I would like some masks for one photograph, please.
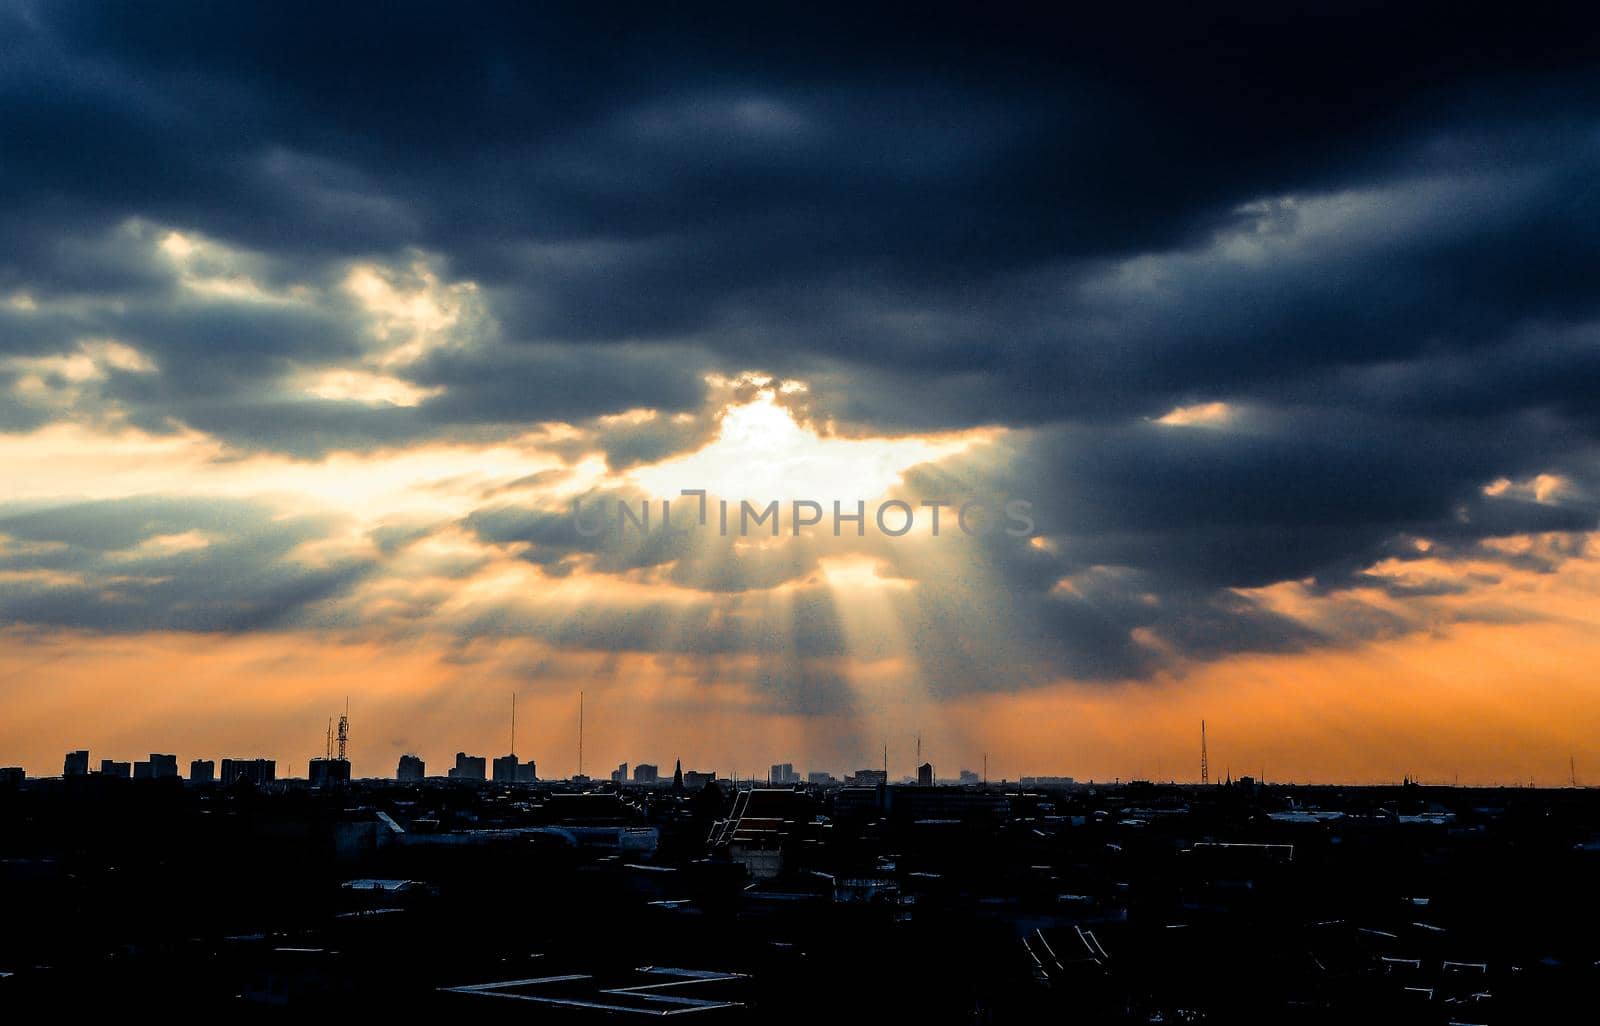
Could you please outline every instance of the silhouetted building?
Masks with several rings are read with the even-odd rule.
[[[399,758],[396,779],[402,781],[419,782],[425,779],[425,765],[424,760],[417,756],[410,754],[404,754]]]
[[[861,769],[854,774],[846,777],[845,782],[846,786],[855,787],[872,787],[885,785],[887,781],[887,772],[883,770]]]
[[[176,779],[178,775],[176,755],[152,753],[147,761],[136,762],[133,767],[133,779]]]
[[[981,778],[979,773],[966,769],[960,769],[958,779],[960,784],[965,786],[970,785],[976,785],[982,783]]]
[[[535,761],[531,759],[523,762],[516,768],[516,778],[519,783],[531,783],[537,781],[536,765]]]
[[[933,786],[934,782],[934,771],[931,763],[924,763],[918,767],[917,776],[917,781],[919,786]]]
[[[681,792],[684,788],[684,778],[680,760],[675,760],[675,768],[673,782],[673,787],[674,791]]]
[[[86,776],[89,772],[89,750],[78,750],[67,753],[64,763],[63,776],[69,777],[76,776]]]
[[[620,763],[617,769],[612,772],[611,779],[613,783],[621,784],[628,782],[628,763]]]
[[[132,775],[132,763],[124,761],[116,761],[108,759],[102,759],[100,771],[100,776],[113,777],[120,779],[129,779]]]
[[[201,760],[197,759],[191,761],[189,778],[192,783],[211,783],[215,781],[215,763],[211,760]]]
[[[773,764],[769,771],[769,782],[774,785],[790,785],[799,782],[800,777],[794,770],[792,762],[791,763]]]
[[[710,783],[716,780],[716,772],[691,771],[682,773],[682,785],[685,790],[696,791],[703,789]]]
[[[25,779],[25,775],[23,767],[0,767],[0,788],[21,786]]]
[[[487,760],[483,757],[468,756],[463,752],[457,752],[455,764],[447,773],[449,779],[482,781],[486,779]]]
[[[835,777],[831,773],[824,771],[812,771],[808,773],[807,779],[809,784],[825,786],[833,784],[837,782]]]
[[[351,768],[348,760],[339,758],[314,758],[310,760],[308,776],[310,785],[314,787],[333,787],[347,785],[351,778]]]
[[[632,779],[635,784],[652,785],[658,783],[658,766],[651,764],[637,764],[633,770]]]
[[[497,783],[530,782],[535,779],[533,760],[521,764],[514,753],[506,756],[495,758],[492,764],[492,780]]]
[[[260,758],[252,759],[222,759],[220,782],[228,786],[242,780],[257,787],[275,782],[275,760]]]

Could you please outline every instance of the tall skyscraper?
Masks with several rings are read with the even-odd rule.
[[[63,776],[69,777],[76,776],[86,776],[89,771],[89,750],[78,750],[67,753],[64,763]]]
[[[275,782],[276,760],[261,758],[251,759],[222,759],[220,781],[227,786],[242,781],[259,787]]]
[[[403,754],[399,759],[396,778],[401,781],[419,782],[425,779],[425,765],[424,760],[414,754]]]
[[[492,764],[492,780],[497,783],[515,783],[519,781],[519,772],[521,765],[515,753],[493,759]]]
[[[178,777],[177,761],[175,755],[152,753],[147,761],[136,762],[133,767],[133,775],[135,779],[174,779]]]
[[[314,758],[310,760],[308,776],[310,785],[314,787],[331,788],[348,784],[351,778],[350,763],[346,758]]]
[[[461,780],[484,781],[486,777],[487,761],[484,757],[470,756],[463,752],[457,752],[455,764],[446,775],[451,779]]]

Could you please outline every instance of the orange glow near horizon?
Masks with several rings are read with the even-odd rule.
[[[402,752],[419,752],[440,773],[456,751],[503,754],[509,695],[519,695],[519,753],[537,760],[543,776],[567,776],[576,770],[576,693],[587,692],[586,772],[602,776],[620,762],[683,760],[686,767],[760,775],[773,759],[840,773],[878,764],[885,741],[896,773],[911,773],[911,739],[917,732],[942,777],[987,761],[992,779],[1061,773],[1083,779],[1194,779],[1200,721],[1208,720],[1212,772],[1300,782],[1388,782],[1407,775],[1427,781],[1511,785],[1564,783],[1571,757],[1581,778],[1600,780],[1600,689],[1583,668],[1600,662],[1600,643],[1583,624],[1460,625],[1445,638],[1428,632],[1350,649],[1307,654],[1236,657],[1198,668],[1183,678],[1103,684],[1063,684],[931,703],[907,685],[908,668],[895,660],[851,666],[852,679],[874,686],[877,701],[836,715],[784,714],[746,684],[759,670],[747,659],[728,658],[723,683],[700,680],[679,657],[560,653],[525,641],[481,641],[461,650],[436,639],[394,645],[281,634],[231,638],[165,634],[117,637],[7,635],[0,647],[0,689],[10,714],[0,726],[0,749],[34,775],[54,775],[67,747],[89,747],[92,758],[130,759],[165,750],[181,758],[265,755],[279,760],[281,775],[304,775],[306,760],[319,753],[325,721],[351,697],[356,775],[388,776]]]
[[[441,773],[456,751],[503,755],[510,694],[519,695],[519,754],[536,759],[544,777],[576,772],[576,694],[587,693],[586,772],[600,777],[625,760],[756,775],[776,760],[841,774],[878,765],[886,743],[895,775],[910,774],[914,735],[945,778],[988,761],[992,778],[1067,774],[1081,779],[1194,778],[1199,720],[1209,721],[1213,771],[1299,781],[1460,780],[1472,783],[1560,783],[1570,758],[1600,782],[1600,695],[1584,668],[1600,664],[1600,561],[1568,536],[1507,536],[1446,558],[1417,538],[1416,558],[1376,563],[1359,586],[1324,594],[1292,580],[1235,594],[1323,639],[1304,651],[1187,662],[1156,628],[1131,627],[1130,640],[1164,659],[1151,680],[1097,682],[1037,679],[1005,691],[930,686],[909,619],[941,587],[959,588],[964,602],[1002,596],[1003,576],[969,539],[927,536],[925,520],[906,538],[811,535],[770,537],[724,538],[706,530],[665,559],[643,540],[618,552],[559,543],[548,560],[513,526],[504,537],[473,533],[475,514],[546,515],[591,490],[676,497],[683,487],[761,500],[872,501],[897,494],[913,467],[932,467],[954,487],[975,447],[1004,460],[999,428],[922,436],[838,437],[793,412],[803,386],[748,376],[713,381],[713,398],[694,420],[700,441],[656,462],[613,471],[600,451],[604,431],[660,423],[654,410],[606,418],[598,425],[547,424],[496,442],[443,441],[314,459],[231,454],[206,435],[60,425],[0,437],[0,462],[16,472],[18,506],[156,496],[262,502],[276,520],[318,512],[332,525],[275,553],[275,568],[370,570],[308,606],[298,623],[233,633],[108,632],[38,626],[0,630],[0,762],[51,776],[68,748],[88,747],[93,761],[171,751],[181,759],[268,755],[290,776],[321,751],[325,722],[351,698],[356,775],[392,775],[399,754],[415,752]],[[211,531],[167,526],[100,553],[99,573],[25,562],[68,545],[0,536],[0,552],[24,561],[0,574],[0,586],[127,601],[144,586],[137,569],[203,558],[233,540],[222,522]],[[995,667],[1011,657],[1002,623],[944,624],[963,665]],[[1057,580],[1046,601],[1093,603],[1079,582],[1123,580],[1127,567],[1090,566]],[[1556,502],[1568,484],[1548,474],[1522,484],[1491,482],[1484,494]],[[1152,431],[1218,427],[1232,412],[1217,403],[1175,411]],[[1027,557],[1056,558],[1074,544],[1067,535],[1018,541]]]

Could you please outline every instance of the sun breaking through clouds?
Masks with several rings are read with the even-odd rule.
[[[67,748],[257,750],[295,766],[317,750],[327,712],[351,695],[358,774],[389,773],[400,751],[492,747],[508,689],[523,696],[541,763],[563,772],[578,689],[593,703],[592,758],[753,765],[771,755],[842,772],[919,732],[952,765],[993,753],[1004,771],[1131,777],[1184,763],[1201,715],[1239,764],[1321,779],[1444,775],[1475,752],[1484,778],[1559,777],[1569,758],[1600,759],[1590,683],[1600,451],[1600,316],[1593,61],[1578,25],[1474,33],[1461,12],[1327,16],[1317,46],[1286,47],[1274,19],[1241,18],[1220,75],[1204,15],[1008,14],[992,21],[778,13],[738,29],[711,18],[692,40],[645,7],[618,34],[575,10],[353,12],[10,4],[0,7],[0,138],[7,139],[0,241],[0,759],[44,770]],[[689,492],[782,514],[752,530],[578,530],[573,505],[694,519]],[[792,531],[798,501],[819,505],[815,530]],[[1347,53],[1364,53],[1361,89],[1351,92]]]

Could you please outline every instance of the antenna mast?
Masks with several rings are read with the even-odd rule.
[[[347,746],[349,738],[348,699],[347,696],[345,711],[339,719],[337,738],[337,758],[342,761],[347,761]]]
[[[516,737],[516,695],[514,691],[511,696],[511,741],[510,754],[514,756],[516,753],[515,735]]]
[[[1200,764],[1201,784],[1205,785],[1209,784],[1209,770],[1206,740],[1206,733],[1205,720],[1201,721],[1201,745]]]
[[[584,713],[583,707],[584,699],[584,695],[582,690],[580,690],[580,714],[578,748],[578,776],[582,777],[583,759],[583,747]]]

